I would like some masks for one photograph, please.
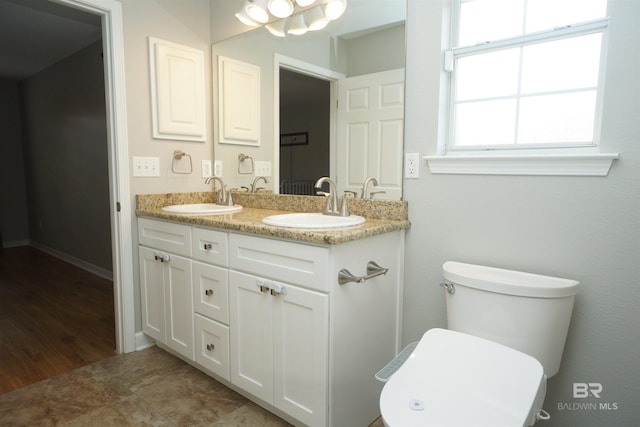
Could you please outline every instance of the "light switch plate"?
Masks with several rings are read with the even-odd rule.
[[[212,161],[210,160],[202,160],[202,168],[201,166],[202,172],[202,178],[208,178],[212,176]]]
[[[221,160],[215,160],[214,163],[213,176],[218,177],[222,177],[223,175],[223,164]]]
[[[139,157],[133,156],[133,176],[138,177],[160,177],[159,162],[159,157]]]
[[[271,171],[271,162],[269,161],[256,161],[255,164],[255,169],[254,173],[256,177],[257,176],[271,177],[272,172]]]

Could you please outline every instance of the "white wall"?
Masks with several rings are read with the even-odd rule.
[[[640,335],[638,331],[640,320],[640,96],[640,29],[637,25],[640,14],[640,1],[612,0],[610,4],[611,23],[602,130],[602,140],[612,151],[622,153],[606,178],[431,175],[426,164],[421,167],[419,180],[405,180],[404,197],[409,203],[409,213],[412,226],[407,235],[405,270],[404,342],[415,340],[428,328],[446,326],[443,290],[439,287],[442,263],[450,259],[576,279],[581,282],[560,373],[549,381],[545,408],[553,417],[544,426],[567,426],[640,425],[637,403],[640,392]],[[442,17],[443,0],[409,0],[407,29],[408,33],[405,152],[419,152],[423,155],[437,154]],[[574,399],[572,393],[573,382],[601,382],[604,388],[600,399]],[[558,410],[558,403],[618,403],[618,410]]]

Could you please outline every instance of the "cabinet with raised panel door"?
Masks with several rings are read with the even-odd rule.
[[[190,255],[191,229],[187,226],[165,222],[140,219],[139,224],[139,250],[142,320],[143,332],[173,350],[189,359],[194,360],[193,336],[194,332],[193,307],[192,284],[192,269]]]

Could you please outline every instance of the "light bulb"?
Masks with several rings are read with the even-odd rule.
[[[329,0],[325,6],[325,16],[330,20],[334,20],[340,17],[344,12],[346,8],[346,0]]]
[[[278,18],[285,18],[291,15],[294,9],[293,3],[289,0],[269,0],[268,7],[270,13],[274,16]]]
[[[242,9],[242,10],[235,14],[236,18],[244,24],[248,26],[252,26],[254,27],[258,25],[258,23],[253,20],[249,17],[244,9]]]
[[[257,22],[264,24],[269,21],[269,16],[267,12],[267,0],[248,0],[245,5],[244,9],[250,18]]]
[[[316,0],[296,0],[296,3],[301,7],[307,7],[313,4]]]

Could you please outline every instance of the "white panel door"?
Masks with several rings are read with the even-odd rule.
[[[247,145],[259,145],[261,124],[260,115],[260,89],[260,67],[225,57],[219,57],[218,77],[219,81],[219,139],[221,143],[227,143]]]
[[[385,191],[375,198],[400,199],[402,194],[402,174],[404,111],[404,68],[388,71],[342,79],[338,82],[337,153],[337,172],[338,190],[341,195],[346,190],[360,192],[364,181],[370,177],[376,178],[380,186],[372,191]]]
[[[284,284],[287,291],[273,297],[274,339],[274,405],[309,426],[323,426],[327,425],[328,407],[328,320],[329,316],[328,305],[328,295]]]
[[[165,342],[165,318],[164,295],[164,265],[156,259],[158,251],[144,247],[139,247],[141,299],[142,313],[142,329],[145,334],[160,342]]]
[[[200,50],[149,37],[151,70],[153,121],[153,138],[204,141],[206,136],[205,92],[204,73],[204,53]]]
[[[230,354],[231,382],[261,399],[269,403],[273,403],[273,336],[272,297],[269,292],[261,292],[257,277],[231,271],[229,275],[230,309]]]
[[[192,275],[191,260],[175,255],[170,255],[169,261],[165,261],[166,275],[165,287],[166,343],[169,347],[191,360],[195,360],[194,345],[194,329],[193,306]]]

